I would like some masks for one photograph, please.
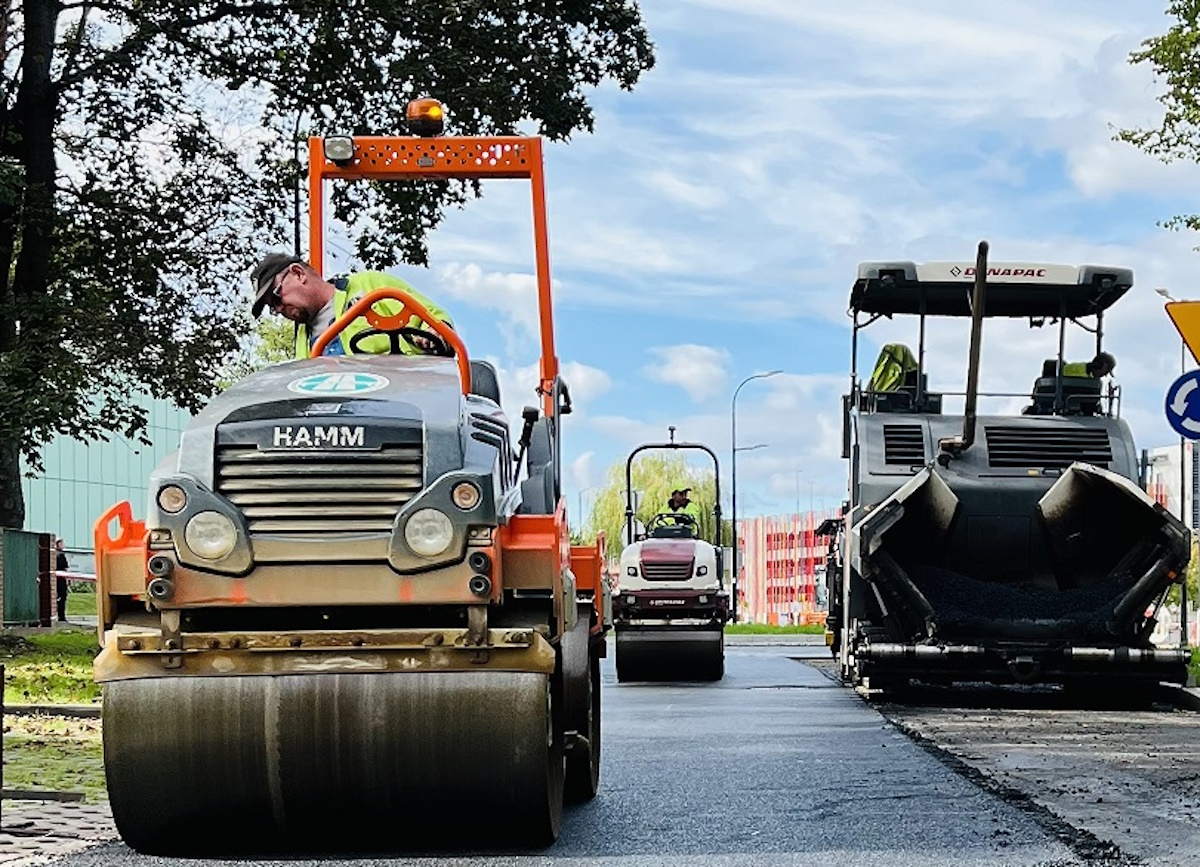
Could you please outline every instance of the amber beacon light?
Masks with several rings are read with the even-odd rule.
[[[425,98],[411,100],[407,107],[406,114],[408,129],[412,134],[423,137],[440,135],[444,129],[445,113],[443,105],[437,99]]]

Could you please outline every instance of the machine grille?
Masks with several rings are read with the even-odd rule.
[[[242,510],[251,534],[281,533],[307,535],[327,533],[388,532],[399,509],[423,488],[423,458],[421,445],[388,446],[372,451],[260,451],[255,445],[224,445],[218,448],[215,470],[217,491]]]
[[[1064,468],[1077,461],[1106,468],[1113,458],[1108,431],[1102,428],[990,427],[985,429],[990,467],[1009,467]]]
[[[693,569],[693,562],[647,563],[643,561],[641,565],[643,578],[648,581],[677,582],[685,582],[690,580]]]
[[[925,463],[925,447],[923,426],[918,425],[883,425],[884,436],[885,464],[913,465]]]
[[[511,448],[509,438],[509,431],[507,425],[498,420],[479,413],[471,413],[470,422],[472,429],[471,435],[473,439],[487,444],[495,448],[499,454],[502,480],[506,488],[515,482]]]

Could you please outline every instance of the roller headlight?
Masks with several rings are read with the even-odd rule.
[[[176,514],[184,510],[187,504],[187,496],[183,489],[176,485],[166,485],[158,492],[157,503],[164,512],[171,514]]]
[[[192,517],[185,526],[185,541],[190,550],[198,556],[208,560],[219,560],[232,552],[237,542],[237,530],[232,520],[223,514],[213,511],[203,511]]]
[[[479,503],[481,496],[479,489],[472,482],[460,482],[452,489],[452,500],[457,507],[465,511],[471,510]]]
[[[344,166],[352,162],[354,155],[354,142],[352,136],[327,136],[324,141],[324,148],[325,156],[331,161],[340,166]]]
[[[442,554],[451,545],[454,530],[452,522],[443,512],[430,508],[422,508],[413,513],[406,522],[404,533],[406,541],[411,549],[420,556],[433,557]]]

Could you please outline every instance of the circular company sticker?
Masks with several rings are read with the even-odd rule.
[[[288,384],[288,390],[299,394],[316,396],[337,395],[358,395],[382,389],[389,385],[389,380],[382,376],[362,372],[314,374],[297,379]]]

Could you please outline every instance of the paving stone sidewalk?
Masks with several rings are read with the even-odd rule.
[[[64,803],[29,800],[5,799],[0,810],[0,865],[11,866],[40,864],[52,858],[87,848],[100,842],[117,839],[118,835],[107,804]]]

